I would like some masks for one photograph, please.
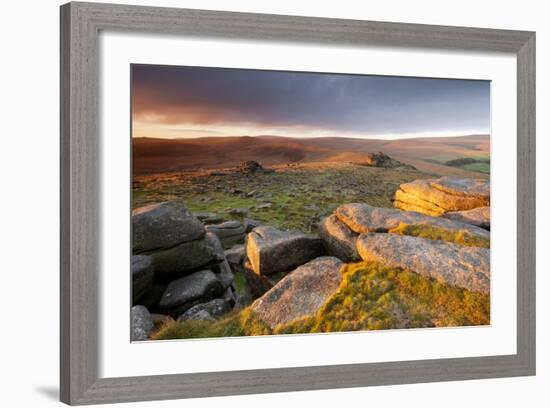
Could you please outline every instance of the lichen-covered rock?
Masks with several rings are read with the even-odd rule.
[[[442,217],[457,221],[470,224],[489,230],[490,228],[490,207],[481,207],[470,210],[450,212],[444,214]]]
[[[183,203],[174,201],[169,201],[138,208],[132,211],[132,249],[134,253],[138,253],[160,249],[167,249],[183,243],[196,240],[202,238],[205,233],[204,225],[193,215],[189,211]]]
[[[476,197],[482,200],[490,200],[490,185],[489,180],[481,180],[469,178],[460,178],[444,176],[430,183],[432,186],[451,195],[467,197]]]
[[[252,268],[257,274],[266,275],[282,271],[288,271],[317,257],[322,254],[322,245],[319,238],[310,236],[300,232],[289,232],[281,231],[269,226],[260,226],[248,234],[246,249],[247,256],[250,261]]]
[[[151,289],[154,273],[153,262],[152,258],[146,255],[133,255],[131,258],[132,291],[132,302],[134,304],[145,294]]]
[[[208,302],[195,305],[179,316],[178,321],[195,320],[213,320],[220,317],[229,312],[232,308],[230,304],[224,299],[214,299]],[[204,313],[205,311],[207,315]]]
[[[404,211],[412,211],[420,213],[431,216],[440,216],[445,213],[445,209],[412,194],[404,192],[404,191],[400,189],[395,192],[394,201],[394,207]]]
[[[154,324],[150,314],[146,307],[140,305],[131,307],[131,341],[144,341],[149,339],[149,336],[154,327]]]
[[[429,216],[415,212],[373,207],[367,204],[361,203],[344,204],[337,208],[335,212],[337,218],[350,229],[356,233],[381,232],[397,232],[412,236],[416,232],[428,229],[433,230],[438,230],[450,234],[465,233],[473,237],[483,240],[489,241],[490,235],[488,231],[479,227],[450,219]]]
[[[213,271],[209,270],[201,270],[184,277],[171,282],[167,287],[160,301],[159,306],[160,310],[173,316],[178,316],[196,304],[205,302],[220,297],[225,291],[222,285]]]
[[[417,237],[383,233],[361,234],[357,241],[357,250],[364,261],[374,261],[392,267],[406,269],[449,285],[488,294],[490,289],[490,253],[488,249],[476,247],[458,245],[442,241],[426,239]]]
[[[273,329],[278,325],[288,323],[298,319],[314,315],[338,289],[342,278],[340,270],[344,264],[338,259],[334,257],[319,257],[299,267],[287,275],[276,285],[251,305],[251,310],[264,322]]]
[[[349,229],[349,227],[338,219],[336,215],[333,214],[323,219],[319,225],[319,234],[328,255],[334,256],[345,262],[356,262],[360,260],[359,254],[356,249],[356,242],[358,234]]]
[[[417,180],[407,183],[401,184],[399,189],[396,193],[394,203],[395,207],[406,210],[413,210],[431,215],[440,215],[446,212],[468,210],[480,207],[490,206],[490,186],[488,180],[479,180],[467,178],[446,177],[442,177],[438,179],[426,180]]]

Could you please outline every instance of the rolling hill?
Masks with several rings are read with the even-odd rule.
[[[488,159],[490,150],[490,135],[471,135],[467,136],[432,138],[417,138],[393,140],[347,138],[343,137],[295,138],[273,136],[258,136],[212,137],[177,139],[134,138],[132,142],[133,156],[133,171],[135,175],[179,171],[233,167],[246,160],[256,160],[267,166],[283,165],[293,163],[330,162],[360,162],[366,153],[381,151],[405,163],[410,164],[427,173],[446,175],[478,176],[482,173],[473,172],[467,169],[445,165],[447,161],[466,157]]]

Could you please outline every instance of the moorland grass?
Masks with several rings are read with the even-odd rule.
[[[171,200],[179,200],[184,202],[192,212],[214,212],[227,220],[234,219],[239,221],[242,217],[230,213],[231,208],[250,208],[249,216],[263,223],[282,229],[316,232],[319,219],[331,213],[344,202],[364,202],[377,207],[392,207],[393,196],[399,185],[428,175],[412,170],[381,169],[349,165],[343,166],[327,167],[321,170],[306,168],[278,170],[274,173],[257,175],[235,174],[217,177],[202,175],[175,175],[170,173],[136,177],[132,192],[132,207],[134,208],[156,202]],[[271,203],[270,208],[256,208],[265,203]]]
[[[448,230],[427,225],[408,225],[401,223],[400,225],[390,230],[389,233],[414,236],[435,240],[440,240],[467,246],[481,247],[486,248],[490,248],[490,240],[486,238],[469,233],[467,230]]]
[[[369,330],[484,325],[489,324],[490,311],[489,306],[489,296],[446,285],[408,271],[391,268],[372,262],[345,265],[342,270],[343,278],[338,290],[320,309],[315,315],[281,325],[272,330],[264,323],[248,308],[233,312],[218,321],[167,322],[152,335],[154,340],[170,339],[241,336],[252,335],[313,333]]]

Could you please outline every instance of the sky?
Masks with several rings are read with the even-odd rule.
[[[251,136],[270,135],[296,137],[313,137],[336,136],[390,139],[409,137],[452,136],[490,133],[490,81],[484,81],[314,73],[175,66],[132,65],[132,137],[182,138],[218,136]]]

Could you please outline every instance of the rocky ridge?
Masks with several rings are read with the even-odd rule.
[[[413,272],[448,285],[486,294],[490,292],[489,248],[490,238],[488,216],[489,195],[484,183],[470,180],[442,178],[437,180],[418,180],[401,186],[396,195],[396,208],[401,205],[397,198],[403,193],[422,201],[422,208],[438,207],[438,216],[421,212],[374,207],[364,203],[343,204],[319,223],[319,237],[296,231],[282,231],[270,226],[236,221],[230,221],[204,225],[203,221],[218,220],[211,214],[201,214],[202,222],[180,202],[165,202],[135,210],[132,219],[133,232],[132,281],[133,291],[132,340],[146,340],[157,323],[170,319],[186,322],[193,320],[216,321],[237,308],[246,307],[270,328],[315,314],[338,289],[342,281],[341,270],[344,264],[359,262],[372,262]]]

